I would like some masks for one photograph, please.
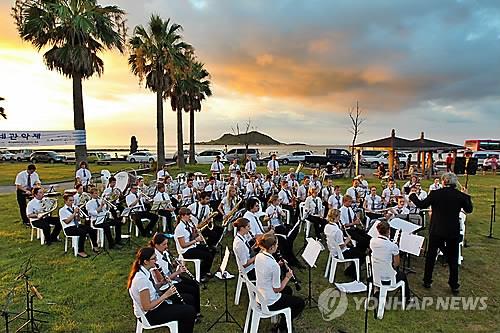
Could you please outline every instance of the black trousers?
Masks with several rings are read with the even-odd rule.
[[[292,265],[295,265],[299,262],[295,255],[293,250],[294,242],[298,234],[299,229],[298,227],[286,238],[279,236],[278,246],[280,253],[284,258],[286,260]],[[288,235],[293,226],[291,225],[279,225],[274,228],[275,234],[282,235]]]
[[[211,231],[207,226],[202,232],[202,234],[205,238],[208,246],[212,247],[216,245],[220,238],[222,234],[224,229],[220,226],[214,225],[213,229]]]
[[[56,241],[59,234],[62,228],[61,224],[58,218],[49,216],[44,217],[44,218],[30,222],[34,227],[42,229],[44,236],[46,244],[50,244],[52,241]],[[51,234],[51,226],[55,226],[54,227]]]
[[[297,221],[299,215],[298,212],[298,202],[296,208],[294,208],[290,205],[282,204],[282,209],[284,209],[288,211],[290,215],[290,224],[294,225]]]
[[[77,226],[72,226],[65,228],[65,234],[68,236],[79,236],[78,247],[78,251],[80,252],[84,252],[84,246],[86,238],[86,234],[87,236],[88,234],[91,241],[93,247],[97,247],[97,231],[88,226],[84,225],[79,225]]]
[[[357,228],[348,228],[347,233],[352,239],[356,241],[356,248],[360,251],[364,253],[369,246],[369,245],[371,238],[366,232],[367,231]]]
[[[292,296],[292,289],[288,286],[286,286],[281,293],[280,299],[273,304],[267,307],[269,310],[274,311],[284,309],[290,306],[291,312],[292,319],[296,318],[302,312],[305,307],[305,303],[303,299],[297,296]],[[280,326],[284,328],[286,327],[286,323],[282,315],[280,321]]]
[[[207,247],[198,245],[196,248],[192,248],[185,252],[182,256],[187,259],[200,259],[201,263],[200,268],[202,277],[209,273],[210,273],[211,267],[215,256],[211,253]]]
[[[167,302],[163,302],[156,308],[147,312],[145,316],[151,325],[157,325],[165,323],[172,321],[178,321],[179,332],[183,332],[192,333],[196,314],[195,310],[192,306],[185,304],[168,304]]]
[[[183,297],[187,304],[193,306],[197,313],[201,313],[200,298],[200,289],[197,283],[191,279],[181,278],[180,282],[175,284],[176,288]],[[192,299],[188,303],[188,299],[183,295],[189,295]]]
[[[365,262],[366,252],[366,247],[365,249],[361,249],[357,247],[352,247],[343,252],[342,253],[344,258],[347,259],[353,259],[358,258],[360,263],[360,267]],[[345,273],[354,279],[355,277],[356,279],[356,269],[354,263],[351,263],[347,269],[346,268]]]
[[[16,197],[19,207],[21,218],[23,223],[29,225],[30,221],[26,214],[27,202],[27,196],[26,196],[24,191],[18,190],[16,192]]]
[[[172,214],[170,211],[162,209],[158,210],[158,215],[166,218],[166,232],[172,234],[173,234],[174,230],[172,224]]]
[[[254,268],[248,272],[247,275],[248,279],[251,281],[255,281],[256,279],[256,277],[255,268]]]
[[[131,217],[139,230],[141,236],[145,237],[149,237],[158,220],[158,215],[156,215],[150,212],[146,211],[142,211],[140,212],[134,212],[131,216]],[[145,228],[141,220],[144,218],[149,219],[150,221],[147,225]]]
[[[107,239],[109,248],[113,248],[116,241],[118,244],[121,240],[121,230],[122,224],[120,220],[111,219],[107,219],[105,222],[98,224],[94,224],[94,227],[97,228],[103,229],[106,239]],[[110,227],[112,226],[116,227],[115,228],[115,240],[113,240],[113,239]]]
[[[432,278],[434,266],[439,248],[447,258],[449,270],[449,278],[448,283],[451,288],[458,288],[459,286],[458,282],[459,270],[458,263],[459,247],[460,237],[455,237],[449,238],[435,235],[431,233],[429,236],[429,240],[424,273],[424,283],[432,284]]]
[[[316,237],[321,237],[319,236],[323,233],[325,225],[327,224],[327,221],[324,219],[318,216],[311,215],[307,217],[307,221],[308,220],[313,223],[314,228]]]

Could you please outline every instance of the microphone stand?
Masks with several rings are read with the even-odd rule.
[[[491,206],[490,218],[489,235],[486,237],[491,238],[495,238],[495,239],[497,238],[493,237],[493,225],[496,221],[496,192],[497,188],[495,186],[493,189],[493,203]]]

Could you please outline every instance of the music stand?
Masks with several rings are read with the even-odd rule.
[[[103,229],[103,246],[102,251],[97,252],[91,260],[92,261],[93,261],[100,255],[104,253],[105,254],[113,261],[113,258],[109,252],[105,245],[106,245],[105,240],[106,237]],[[103,219],[103,222],[101,223],[106,223],[106,222],[108,218],[107,214],[106,214]],[[98,232],[101,230],[98,227],[99,230],[95,230]],[[94,225],[96,225],[95,222]]]
[[[228,247],[226,246],[224,257],[221,263],[219,270],[221,277],[224,281],[225,299],[225,310],[217,319],[208,329],[207,332],[211,330],[216,324],[220,324],[231,323],[235,324],[239,327],[242,332],[244,330],[236,320],[233,315],[229,312],[228,305],[228,291],[227,280],[230,279],[226,277],[226,269],[230,254]]]
[[[307,244],[302,255],[302,257],[306,263],[308,268],[308,296],[305,302],[308,304],[309,308],[313,308],[318,306],[317,302],[312,296],[312,276],[311,272],[313,267],[316,267],[315,263],[316,263],[318,257],[323,248],[320,242],[312,238],[306,238]]]
[[[125,245],[131,246],[133,244],[136,248],[140,248],[141,246],[136,242],[132,240],[132,230],[127,234],[122,234],[121,238],[126,240],[125,241]],[[135,208],[130,208],[126,207],[122,212],[120,215],[121,218],[129,218],[130,222],[130,224],[134,224],[130,216]],[[129,228],[132,229],[134,228]]]

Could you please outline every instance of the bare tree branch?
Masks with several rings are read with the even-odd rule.
[[[364,122],[365,120],[362,116],[362,110],[360,110],[359,106],[359,102],[356,102],[356,107],[351,107],[348,112],[350,120],[351,120],[351,126],[349,130],[349,131],[353,136],[351,148],[351,156],[354,157],[354,147],[356,143],[357,137],[361,134],[360,127]],[[351,159],[351,161],[349,169],[349,176],[352,177],[353,164]]]

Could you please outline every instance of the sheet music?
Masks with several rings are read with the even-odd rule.
[[[303,253],[302,252],[302,257],[305,261],[310,267],[315,267],[315,263],[323,247],[320,242],[312,238],[307,238],[308,243]]]
[[[227,246],[226,245],[225,252],[225,253],[219,269],[220,272],[224,273],[226,270],[226,269],[228,262],[230,254],[230,252]]]
[[[353,282],[343,283],[335,283],[335,285],[339,291],[346,293],[355,293],[364,292],[367,290],[367,286],[362,282],[356,281],[351,281]]]
[[[411,234],[404,232],[402,232],[399,244],[400,250],[407,253],[412,254],[416,256],[420,256],[421,248],[422,250],[424,239],[425,239],[423,236]]]
[[[381,222],[378,220],[376,220],[373,224],[371,228],[370,229],[367,234],[371,237],[373,238],[377,238],[379,235],[379,233],[377,229],[377,225]]]
[[[390,227],[395,229],[399,229],[403,232],[410,233],[412,233],[421,228],[421,226],[414,224],[399,218],[394,218],[389,221]]]

